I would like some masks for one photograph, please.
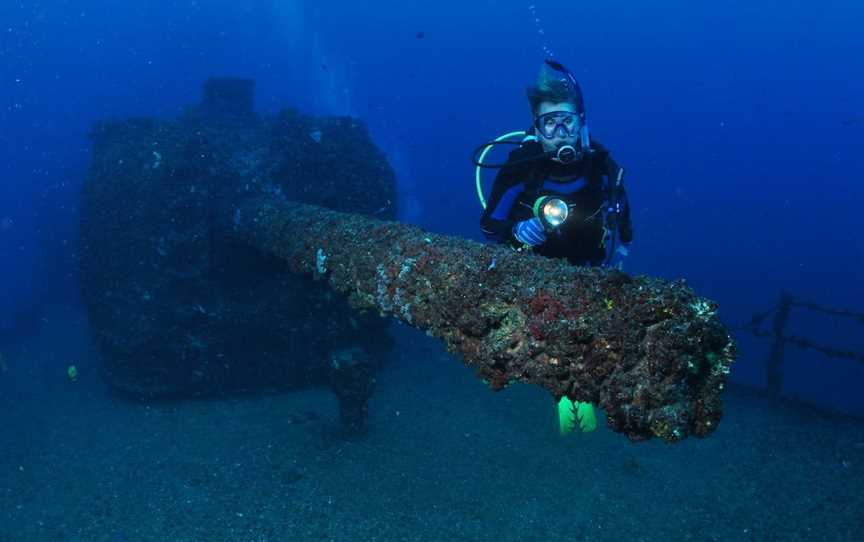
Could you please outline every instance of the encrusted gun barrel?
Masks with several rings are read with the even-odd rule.
[[[556,399],[563,396],[600,405],[606,411],[609,427],[635,441],[657,437],[673,443],[690,435],[704,436],[715,430],[723,412],[720,398],[735,352],[735,344],[716,314],[716,305],[695,295],[682,281],[670,282],[644,277],[631,277],[619,271],[576,267],[560,261],[430,233],[411,226],[270,198],[260,198],[244,202],[232,213],[234,233],[246,242],[286,261],[292,272],[313,275],[347,296],[354,307],[386,313],[444,340],[452,352],[458,352],[495,391],[514,381],[533,383],[547,389]]]

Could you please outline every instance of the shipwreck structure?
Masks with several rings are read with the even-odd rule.
[[[121,394],[144,397],[213,395],[271,388],[330,386],[338,393],[350,425],[362,426],[375,372],[391,350],[385,320],[350,310],[346,301],[322,284],[288,273],[284,263],[228,236],[235,203],[251,196],[268,196],[385,218],[395,218],[395,175],[361,123],[349,118],[312,118],[289,109],[269,118],[256,115],[253,109],[254,82],[240,79],[215,79],[205,83],[202,102],[175,120],[136,119],[98,124],[92,131],[93,159],[82,195],[79,257],[82,292],[109,384]]]
[[[394,182],[392,172],[361,126],[351,119],[311,119],[289,111],[271,119],[258,119],[247,105],[251,82],[209,82],[201,111],[171,123],[146,120],[100,125],[94,132],[95,157],[82,208],[82,287],[113,386],[128,393],[156,395],[223,392],[275,382],[282,386],[329,384],[339,399],[343,422],[348,428],[362,429],[375,370],[389,348],[381,315],[391,315],[442,340],[497,391],[515,380],[540,385],[553,395],[597,403],[606,411],[610,427],[634,440],[657,438],[672,442],[713,432],[723,412],[720,398],[736,347],[716,315],[716,305],[695,295],[683,282],[668,282],[601,269],[575,268],[564,262],[434,234],[393,221]]]

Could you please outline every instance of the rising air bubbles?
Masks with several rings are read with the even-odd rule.
[[[545,31],[541,20],[537,14],[536,6],[532,3],[527,7],[537,29],[537,32],[540,37],[542,52],[546,58],[554,58],[554,55],[552,51],[547,45],[545,39]]]

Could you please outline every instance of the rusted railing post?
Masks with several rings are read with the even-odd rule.
[[[781,292],[781,298],[773,320],[773,340],[768,359],[766,364],[767,388],[769,394],[775,397],[779,397],[782,393],[783,379],[782,368],[785,346],[785,330],[791,310],[793,302],[793,297],[787,292]]]

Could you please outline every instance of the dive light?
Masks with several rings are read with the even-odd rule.
[[[555,230],[565,223],[569,216],[570,212],[568,204],[560,198],[553,196],[542,196],[536,200],[533,209],[534,216],[540,220],[546,230]]]

